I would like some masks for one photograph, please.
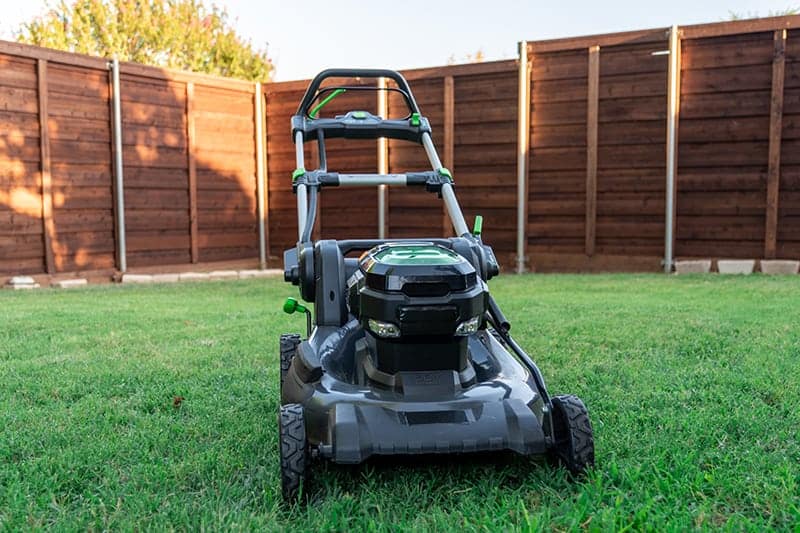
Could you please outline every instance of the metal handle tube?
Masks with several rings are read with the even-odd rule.
[[[116,196],[117,240],[119,264],[119,270],[123,273],[127,271],[124,190],[123,161],[122,134],[121,101],[119,69],[119,62],[115,57],[109,65],[112,71],[114,152],[114,168]]]
[[[448,184],[443,184],[441,190],[441,194],[445,204],[447,211],[452,222],[457,235],[462,236],[467,235],[470,233],[462,212],[456,198],[452,185]]]
[[[444,184],[441,189],[441,194],[445,204],[448,213],[457,235],[462,236],[470,233],[462,212],[454,193],[453,187],[449,184]],[[432,140],[429,134],[426,132],[422,134],[422,143],[431,164],[435,171],[439,171],[442,167],[442,165]]]
[[[296,162],[296,168],[304,168],[304,143],[302,131],[298,131],[295,136]]]
[[[422,134],[422,143],[425,150],[428,158],[433,169],[437,171],[442,168],[442,164],[439,157],[429,133],[426,132]]]
[[[302,239],[303,234],[308,214],[308,207],[306,186],[301,184],[297,188],[296,196],[297,200],[298,232],[298,238]],[[304,145],[302,132],[297,132],[295,136],[296,160],[296,169],[304,168]]]
[[[298,185],[296,194],[297,200],[298,224],[298,239],[302,239],[303,234],[306,224],[308,213],[307,190],[306,185],[302,184]]]
[[[339,186],[372,186],[383,185],[408,186],[408,180],[406,174],[365,174],[361,175],[355,174],[338,174]]]

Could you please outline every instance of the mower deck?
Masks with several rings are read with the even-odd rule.
[[[318,381],[304,382],[303,361],[314,357],[310,353],[322,344],[318,335],[298,346],[304,357],[295,359],[284,378],[282,403],[302,403],[305,407],[308,440],[313,454],[340,463],[359,463],[374,455],[399,455],[473,452],[506,450],[525,455],[546,453],[548,444],[542,424],[546,407],[529,372],[514,359],[508,356],[491,334],[482,331],[469,338],[470,356],[476,369],[474,383],[464,388],[457,371],[409,371],[396,373],[398,383],[394,390],[373,386],[355,384],[347,378],[358,373],[344,370],[343,359],[357,359],[353,353],[347,353],[354,343],[343,343],[341,354],[336,355],[336,369],[329,358],[323,362],[323,372]],[[333,331],[330,336],[343,336],[348,332]]]

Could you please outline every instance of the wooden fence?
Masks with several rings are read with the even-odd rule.
[[[469,221],[476,213],[485,216],[485,235],[507,268],[517,259],[517,205],[522,191],[523,262],[531,270],[660,270],[667,229],[667,124],[669,117],[669,28],[652,30],[527,43],[526,86],[520,84],[518,60],[405,71],[425,115],[430,118],[444,164],[454,172],[459,199]],[[288,122],[308,82],[256,84],[122,63],[121,70],[125,215],[128,266],[135,267],[258,258],[258,147],[266,146],[265,245],[270,265],[280,265],[282,251],[296,242],[296,213],[289,177],[296,163]],[[675,257],[800,258],[800,16],[681,27],[678,31],[677,153],[673,231]],[[0,273],[55,273],[80,270],[113,270],[116,252],[109,72],[106,60],[0,41]],[[321,198],[318,237],[373,237],[379,232],[376,190],[326,190]],[[439,199],[417,191],[389,188],[385,229],[389,237],[438,236],[450,231]],[[329,141],[329,168],[344,171],[374,171],[382,154],[391,173],[428,167],[422,148],[395,143]],[[353,107],[378,112],[375,93],[360,92],[331,103],[333,113]],[[531,128],[520,140],[518,125],[520,90],[530,106],[522,111]],[[523,189],[518,186],[518,152],[522,151]],[[399,103],[389,98],[389,114],[398,113]],[[265,97],[264,116],[257,115],[259,97]],[[316,162],[315,148],[308,146],[306,157]],[[264,140],[257,138],[259,120],[265,128]]]
[[[111,90],[107,60],[10,43],[0,43],[0,273],[32,273],[114,269],[116,246],[112,169]],[[128,265],[132,267],[254,257],[257,253],[255,195],[254,84],[135,65],[121,64],[121,82],[125,215]]]

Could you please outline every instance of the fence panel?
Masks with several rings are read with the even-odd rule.
[[[527,232],[529,260],[534,268],[541,268],[551,255],[583,255],[585,245],[587,113],[588,65],[588,48],[574,50],[534,53],[531,58],[531,129],[528,179],[529,205]],[[505,120],[514,120],[510,115]]]
[[[258,257],[256,194],[256,173],[254,105],[253,93],[216,87],[204,84],[196,84],[193,107],[196,137],[195,146],[195,158],[197,177],[197,199],[199,256],[201,261],[217,261]]]
[[[751,258],[762,257],[764,249],[770,103],[772,72],[773,31],[748,34],[683,40],[682,56],[680,125],[679,129],[676,255],[687,257],[734,257]]]
[[[800,258],[800,31],[788,31],[786,42],[785,75],[783,106],[780,187],[778,210],[777,256],[783,258]]]
[[[179,264],[191,262],[188,174],[187,106],[186,83],[136,75],[121,75],[121,106],[123,125],[123,151],[128,264],[133,267],[163,264]]]
[[[664,243],[666,122],[666,97],[668,56],[657,53],[669,48],[664,32],[658,32],[650,42],[599,47],[599,84],[596,249],[597,254],[661,258]]]
[[[35,60],[2,54],[0,58],[0,134],[0,272],[38,273],[45,270],[45,254],[43,242],[41,179],[40,125],[38,112],[37,65]]]
[[[60,64],[50,61],[47,68],[48,114],[48,132],[50,136],[54,235],[53,244],[56,270],[65,271],[111,269],[114,265],[115,242],[113,216],[113,194],[111,184],[111,147],[109,134],[110,114],[109,84],[107,71]]]

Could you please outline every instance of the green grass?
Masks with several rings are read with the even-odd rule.
[[[302,317],[288,317],[280,311],[281,298],[295,291],[278,280],[132,287],[109,286],[70,291],[2,292],[0,296],[0,529],[55,528],[68,530],[113,529],[422,530],[666,530],[704,528],[797,530],[800,512],[800,278],[740,277],[602,276],[508,276],[491,283],[495,295],[514,324],[513,332],[539,363],[552,393],[573,392],[586,400],[595,428],[598,466],[584,482],[570,483],[562,472],[520,460],[377,464],[354,468],[327,467],[319,474],[311,505],[286,510],[280,507],[277,444],[278,372],[277,339],[281,332],[303,330]],[[185,398],[179,409],[172,406],[175,395]]]

